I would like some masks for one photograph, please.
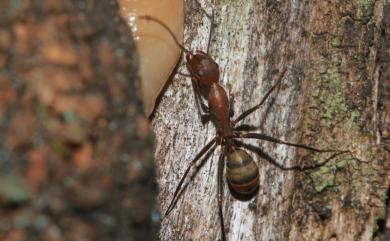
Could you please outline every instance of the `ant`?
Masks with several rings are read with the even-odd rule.
[[[232,103],[225,90],[219,83],[219,65],[207,54],[198,50],[193,53],[180,44],[175,37],[170,29],[161,21],[151,16],[139,16],[138,18],[157,23],[167,30],[180,48],[185,52],[186,66],[190,74],[198,105],[202,111],[202,121],[206,117],[213,122],[217,130],[215,137],[211,140],[198,152],[185,171],[176,188],[171,201],[163,217],[163,219],[169,215],[186,187],[181,188],[189,172],[194,165],[201,167],[208,158],[209,154],[214,151],[216,146],[220,145],[222,150],[218,162],[218,183],[217,187],[218,199],[218,208],[221,231],[221,240],[226,241],[226,236],[224,226],[224,221],[222,208],[223,196],[223,169],[226,161],[227,179],[228,185],[232,194],[236,199],[243,200],[248,200],[256,195],[259,188],[259,173],[257,164],[244,148],[249,149],[255,152],[268,161],[283,170],[296,170],[303,171],[320,167],[337,156],[346,153],[352,152],[344,150],[321,149],[301,144],[288,142],[260,133],[248,132],[244,132],[242,126],[237,126],[237,124],[255,111],[259,109],[271,94],[281,83],[287,69],[285,68],[281,71],[276,82],[267,92],[258,104],[240,114],[237,118],[233,119]],[[324,153],[324,152],[333,153],[330,157],[320,163],[308,166],[296,166],[286,167],[280,164],[273,158],[266,153],[257,148],[249,147],[238,139],[256,139],[304,149],[315,152]],[[207,105],[202,102],[202,95],[207,99]],[[194,177],[199,169],[198,167],[192,177]]]

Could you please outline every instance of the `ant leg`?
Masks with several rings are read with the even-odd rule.
[[[213,7],[211,10],[211,14],[210,16],[202,6],[198,0],[195,0],[195,1],[199,6],[204,15],[208,18],[209,18],[211,24],[210,24],[209,41],[208,39],[207,52],[206,50],[207,55],[209,55],[209,51],[211,43],[211,37],[214,31],[215,26],[214,25],[214,11]]]
[[[210,19],[214,18],[213,17],[213,14],[210,16],[202,6],[198,0],[195,0],[195,1],[199,6],[204,15],[208,17]]]
[[[196,102],[197,107],[199,112],[201,116],[201,120],[203,124],[206,124],[211,118],[210,119],[211,115],[208,106],[203,103],[202,97],[197,83],[195,79],[191,78],[192,84],[194,90]]]
[[[201,157],[214,146],[215,142],[216,144],[217,137],[215,137],[208,143],[203,147],[191,162],[187,169],[186,170],[179,183],[175,190],[173,197],[162,219],[164,219],[173,209],[178,199],[178,193],[180,192],[181,188],[182,185],[184,181],[192,166],[194,166]]]
[[[211,17],[209,17],[211,23],[210,25],[209,40],[208,38],[207,52],[205,53],[209,54],[210,47],[212,38],[212,35],[214,31],[215,26],[214,23],[214,11],[212,8],[212,13]]]
[[[255,111],[265,102],[268,97],[273,91],[281,82],[284,75],[287,69],[285,68],[281,73],[277,81],[266,94],[262,99],[259,104],[251,108],[244,112],[238,117],[233,121],[233,126],[235,125],[243,119]]]
[[[256,146],[249,144],[247,144],[237,140],[234,140],[234,142],[237,146],[245,148],[251,151],[256,153],[261,157],[282,170],[288,171],[291,170],[304,171],[314,169],[321,167],[338,156],[347,152],[337,152],[332,155],[324,160],[322,162],[311,165],[305,166],[301,166],[299,165],[286,167],[279,163],[273,158],[266,153],[260,148]]]
[[[203,103],[199,89],[194,79],[193,79],[191,74],[187,74],[177,71],[176,74],[186,77],[191,77],[191,80],[195,95],[196,103],[199,112],[200,112],[202,124],[206,124],[210,119],[211,115],[210,115],[208,107]]]
[[[234,97],[229,91],[229,117],[231,118],[233,117],[235,112],[234,111]]]
[[[258,133],[234,133],[236,134],[235,138],[241,138],[256,139],[263,140],[279,144],[287,145],[305,149],[310,150],[316,152],[337,152],[346,153],[350,151],[342,151],[344,150],[324,149],[319,149],[309,146],[301,144],[293,143],[284,141],[264,134]]]
[[[217,183],[218,191],[218,207],[219,211],[220,223],[222,237],[222,241],[226,241],[226,237],[225,232],[223,214],[222,206],[223,198],[223,171],[225,156],[225,148],[226,147],[222,148],[220,156],[218,163],[218,173],[217,177],[218,185]]]
[[[203,103],[200,91],[195,79],[193,79],[191,74],[188,74],[177,71],[176,74],[181,75],[185,77],[191,77],[191,81],[195,95],[196,103],[199,112],[200,112],[202,123],[205,124],[209,121],[211,116],[210,113],[209,108]]]

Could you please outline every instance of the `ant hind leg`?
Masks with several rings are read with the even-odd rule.
[[[218,192],[218,205],[220,222],[221,234],[221,239],[222,241],[226,241],[226,237],[224,225],[223,212],[222,206],[223,200],[223,171],[225,156],[225,148],[222,148],[220,156],[218,162],[218,173],[217,178],[218,184],[217,182]]]
[[[173,197],[162,219],[169,215],[169,214],[173,209],[180,196],[180,195],[185,188],[186,186],[183,189],[181,188],[184,182],[184,181],[190,170],[198,161],[202,156],[210,150],[212,150],[215,148],[215,144],[217,140],[217,137],[215,137],[201,149],[195,157],[187,168],[185,172],[179,182],[179,183],[174,192]],[[198,169],[200,168],[207,159],[207,158],[203,159],[202,159]],[[194,175],[197,173],[193,174]]]

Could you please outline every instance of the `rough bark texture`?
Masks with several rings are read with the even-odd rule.
[[[350,149],[356,158],[349,155],[339,156],[321,168],[307,172],[283,171],[255,155],[260,171],[260,191],[252,200],[245,202],[234,200],[225,184],[223,208],[228,240],[380,240],[383,236],[376,222],[384,223],[386,193],[389,183],[388,145],[385,141],[389,134],[389,62],[390,4],[384,1],[274,1],[229,1],[201,2],[207,10],[214,9],[216,28],[212,37],[211,54],[220,65],[221,82],[235,99],[234,104],[236,115],[256,104],[275,81],[278,70],[288,67],[281,88],[275,92],[260,110],[246,119],[245,123],[257,126],[258,131],[283,139],[324,148]],[[165,211],[181,176],[193,157],[216,133],[213,123],[202,126],[196,106],[189,80],[176,75],[158,107],[153,124],[157,139],[156,153],[161,210]],[[161,240],[218,240],[221,234],[217,206],[217,161],[220,151],[218,147],[190,183],[171,214],[163,221],[160,233]],[[207,44],[209,22],[191,1],[187,1],[185,43],[192,49],[205,49]],[[323,160],[324,156],[283,146],[253,140],[245,142],[259,146],[286,166],[296,164],[305,165]]]

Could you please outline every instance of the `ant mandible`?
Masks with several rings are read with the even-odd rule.
[[[273,158],[264,152],[255,150],[262,157],[283,170],[298,170],[302,171],[310,169],[314,169],[322,166],[337,156],[351,151],[341,150],[321,149],[301,144],[287,142],[261,133],[243,132],[237,124],[255,111],[258,110],[276,88],[280,85],[287,70],[286,68],[281,71],[276,82],[268,91],[259,103],[241,114],[233,120],[232,107],[231,103],[225,90],[219,83],[219,66],[208,54],[201,51],[196,51],[193,53],[180,44],[175,37],[170,29],[161,21],[151,16],[139,16],[138,18],[154,22],[160,25],[167,30],[180,48],[185,52],[186,66],[190,74],[195,93],[197,104],[203,111],[202,117],[206,117],[212,120],[217,130],[217,134],[201,149],[190,163],[179,182],[176,188],[171,201],[163,217],[164,218],[169,215],[185,188],[181,188],[189,172],[194,165],[202,166],[207,159],[202,159],[210,150],[214,151],[216,145],[220,145],[222,149],[218,162],[218,183],[217,187],[218,199],[218,206],[221,230],[221,237],[223,241],[226,241],[222,208],[223,196],[223,181],[222,177],[224,165],[226,160],[227,175],[227,179],[230,190],[234,197],[240,200],[247,200],[255,195],[259,188],[259,173],[257,164],[253,159],[242,147],[248,147],[238,139],[256,139],[304,149],[316,152],[330,152],[335,153],[320,163],[308,166],[296,166],[286,167],[280,164]],[[202,100],[202,96],[206,97],[208,105],[204,104]]]

